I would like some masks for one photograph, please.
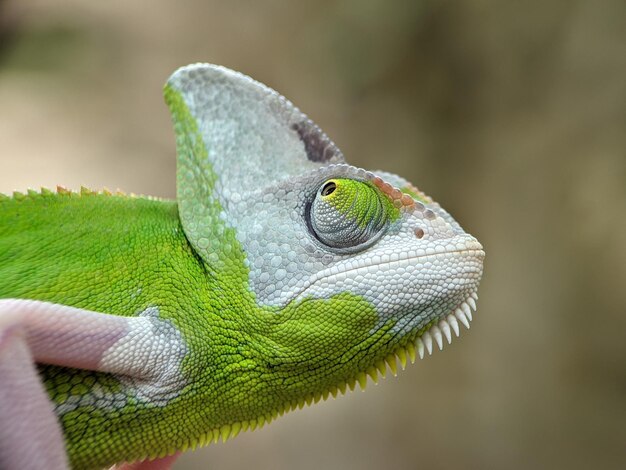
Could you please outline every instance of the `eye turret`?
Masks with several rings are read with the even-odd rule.
[[[399,217],[399,211],[380,190],[370,183],[351,179],[329,179],[322,184],[318,190],[312,203],[310,213],[310,224],[316,238],[326,246],[343,251],[358,251],[369,246],[381,237],[391,222]]]

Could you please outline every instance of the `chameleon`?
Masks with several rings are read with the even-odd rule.
[[[404,178],[384,171],[372,172],[347,164],[341,151],[319,127],[279,93],[241,73],[212,64],[194,64],[177,69],[164,86],[165,101],[171,113],[176,139],[177,167],[175,200],[83,188],[79,191],[43,189],[0,195],[0,468],[97,469],[123,462],[166,462],[179,453],[261,427],[286,412],[346,392],[406,365],[459,335],[459,322],[469,328],[483,270],[484,250],[440,205]]]

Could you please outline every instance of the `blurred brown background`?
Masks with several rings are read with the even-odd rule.
[[[175,190],[174,140],[168,114],[161,98],[161,86],[175,67],[197,61],[219,63],[246,73],[284,93],[331,135],[354,165],[401,173],[434,197],[486,246],[487,257],[478,313],[470,331],[441,352],[377,386],[288,415],[262,430],[183,456],[176,469],[273,469],[626,468],[626,69],[626,2],[619,0],[586,1],[418,1],[348,0],[305,2],[273,1],[112,1],[108,2],[0,0],[0,191],[53,185],[107,187],[173,198]]]

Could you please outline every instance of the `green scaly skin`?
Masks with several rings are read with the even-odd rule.
[[[165,404],[155,404],[137,397],[135,389],[116,375],[40,364],[40,372],[61,423],[70,462],[73,468],[98,468],[122,461],[133,461],[167,455],[263,425],[285,411],[365,383],[366,373],[375,379],[379,371],[384,373],[386,360],[395,367],[395,357],[415,356],[414,342],[442,317],[431,312],[410,328],[400,325],[398,316],[384,315],[366,295],[346,290],[323,297],[305,294],[281,305],[261,300],[251,283],[250,255],[237,236],[237,229],[219,217],[225,209],[215,189],[219,175],[213,170],[201,130],[180,92],[169,85],[164,90],[175,124],[179,157],[178,181],[179,201],[101,193],[33,192],[0,198],[0,298],[33,299],[100,312],[131,317],[156,307],[159,319],[177,328],[187,349],[180,371],[185,385]],[[337,191],[327,198],[331,207],[363,229],[373,218],[399,232],[406,217],[400,199],[375,182],[340,177]],[[73,399],[96,396],[93,406],[67,406]],[[432,202],[412,187],[403,191],[421,204]],[[470,293],[470,289],[459,295],[448,303],[455,306]],[[189,201],[202,200],[202,210],[187,203],[186,192],[189,188]],[[205,220],[210,236],[199,236]],[[436,302],[444,306],[444,296],[437,294]]]
[[[146,444],[170,452],[204,441],[230,436],[232,430],[268,421],[287,408],[344,386],[372,363],[366,351],[376,344],[378,362],[390,354],[392,348],[378,346],[388,340],[383,330],[377,335],[369,335],[378,318],[372,306],[357,296],[343,294],[329,300],[310,300],[291,306],[278,316],[275,309],[259,308],[246,288],[243,256],[229,271],[212,277],[210,268],[197,258],[182,232],[175,202],[99,194],[86,196],[50,194],[7,199],[0,201],[0,220],[5,221],[0,232],[0,298],[35,299],[128,316],[132,316],[150,306],[159,305],[162,318],[170,319],[183,333],[191,352],[184,366],[190,385],[164,409],[129,403],[121,409],[108,412],[81,408],[63,415],[62,422],[72,466],[82,468],[120,460],[132,461],[163,453],[159,450],[146,453]],[[70,393],[82,394],[97,382],[114,391],[122,386],[109,375],[45,366],[41,368],[52,401],[61,405]],[[354,337],[361,338],[353,349],[345,352],[339,346],[354,342]],[[282,394],[276,397],[274,384],[280,384]],[[350,362],[342,364],[345,355],[353,356]],[[140,449],[139,453],[127,453],[127,448]],[[48,227],[57,227],[52,237]],[[320,356],[319,351],[337,352]],[[220,289],[220,297],[211,294]]]

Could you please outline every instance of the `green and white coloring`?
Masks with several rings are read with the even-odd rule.
[[[375,380],[389,368],[395,373],[397,357],[402,365],[459,333],[458,321],[468,326],[482,272],[484,254],[481,244],[459,226],[447,212],[403,178],[383,172],[371,172],[347,165],[341,152],[318,127],[281,95],[244,75],[219,66],[198,64],[176,70],[165,86],[165,98],[173,117],[178,157],[176,201],[86,190],[31,191],[0,197],[0,468],[102,468],[116,463],[163,457],[259,427],[287,411],[365,384],[367,375]]]

